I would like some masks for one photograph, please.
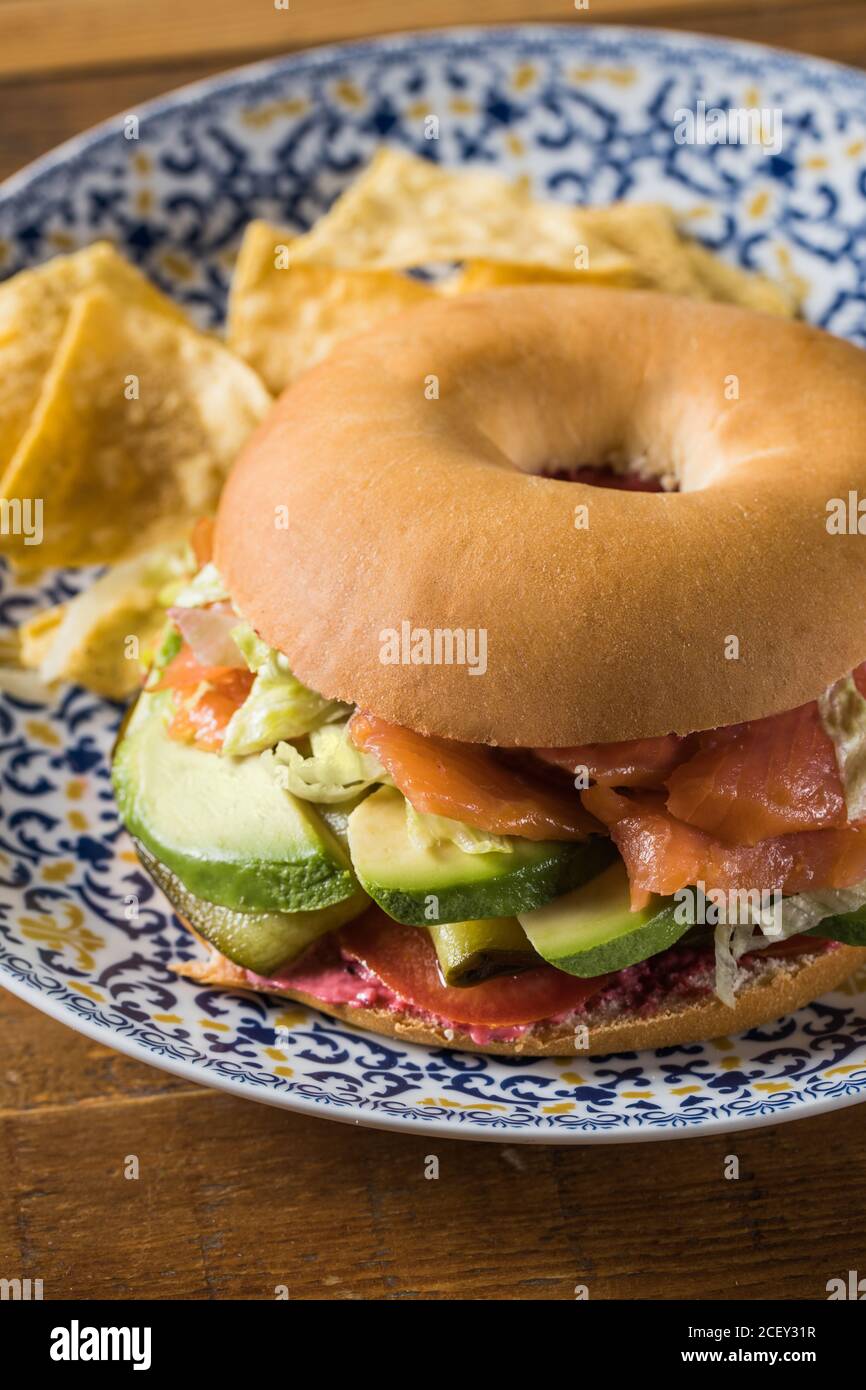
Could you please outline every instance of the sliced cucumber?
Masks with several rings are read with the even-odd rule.
[[[475,920],[445,924],[428,924],[428,930],[436,950],[441,975],[446,985],[462,987],[474,985],[500,974],[512,974],[542,962],[529,943],[525,933],[514,917]]]
[[[384,787],[365,799],[350,815],[348,825],[349,846],[354,869],[365,890],[390,916],[403,923],[423,926],[509,916],[535,908],[598,873],[615,852],[607,838],[595,837],[581,843],[514,839],[512,852],[467,853],[450,843],[418,849],[408,835],[404,797],[393,788]]]
[[[154,858],[142,843],[135,841],[136,851],[144,867],[168,898],[178,915],[215,948],[235,963],[266,978],[296,958],[319,937],[342,926],[365,910],[369,903],[367,896],[359,889],[350,897],[337,904],[317,910],[291,913],[247,913],[232,910],[196,897],[171,870]]]
[[[866,947],[866,904],[862,907],[847,913],[835,914],[824,919],[816,926],[804,934],[812,935],[851,946]]]
[[[671,899],[656,898],[645,908],[637,912],[630,911],[628,878],[623,862],[619,858],[597,877],[536,911],[517,914],[529,940],[540,956],[561,970],[585,978],[621,970],[668,948],[689,930],[688,924],[675,921],[675,905]]]

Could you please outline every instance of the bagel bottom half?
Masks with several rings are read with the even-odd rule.
[[[589,1034],[589,1047],[578,1045],[574,1025],[541,1022],[515,1041],[476,1042],[460,1025],[438,1024],[407,1011],[326,1003],[303,991],[281,988],[268,991],[364,1029],[404,1041],[487,1054],[539,1057],[591,1056],[699,1042],[734,1035],[789,1014],[842,984],[859,966],[866,966],[866,949],[834,944],[794,956],[780,956],[754,961],[732,1009],[713,995],[686,996],[652,1012],[603,1012],[590,1006],[578,1018]],[[199,983],[230,988],[250,989],[244,970],[214,950],[189,928],[208,952],[208,958],[176,965],[173,969]]]

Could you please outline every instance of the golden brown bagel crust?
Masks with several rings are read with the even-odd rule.
[[[517,288],[444,301],[403,314],[340,348],[291,387],[247,446],[224,491],[216,528],[216,561],[240,610],[311,687],[423,732],[502,745],[551,746],[692,731],[768,715],[810,700],[866,657],[860,614],[866,600],[866,548],[862,536],[827,534],[827,500],[866,493],[866,352],[804,324],[651,292],[546,286]],[[420,628],[487,629],[488,672],[472,677],[465,665],[383,665],[379,633],[405,622]],[[610,461],[680,478],[680,495],[615,491],[533,476],[540,469]],[[575,527],[576,505],[588,506],[588,530]]]
[[[866,949],[838,945],[817,955],[769,958],[756,967],[754,981],[744,985],[732,1010],[714,996],[694,1002],[680,1001],[649,1016],[623,1014],[615,1017],[594,1015],[591,1006],[579,1020],[589,1031],[589,1048],[578,1046],[573,1025],[536,1025],[532,1032],[513,1042],[477,1043],[457,1025],[446,1030],[405,1013],[382,1009],[323,1003],[305,992],[287,989],[269,991],[373,1032],[407,1041],[473,1052],[515,1056],[589,1056],[698,1042],[717,1037],[735,1035],[793,1012],[836,987],[866,961]],[[209,959],[173,967],[201,983],[238,989],[250,989],[243,970],[209,947]]]

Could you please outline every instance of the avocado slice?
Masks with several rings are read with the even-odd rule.
[[[282,788],[259,757],[227,758],[168,738],[165,727],[173,705],[167,692],[142,693],[115,750],[111,776],[120,813],[129,831],[197,897],[238,911],[293,912],[321,909],[346,900],[358,890],[347,855],[331,830],[310,806]]]
[[[512,974],[542,963],[539,957],[529,944],[524,931],[514,917],[475,920],[444,924],[428,923],[428,930],[435,948],[443,981],[447,986],[468,987],[501,974]]]
[[[168,898],[178,916],[226,957],[241,966],[265,977],[295,960],[319,937],[344,925],[366,909],[370,900],[360,888],[350,897],[337,904],[316,910],[287,913],[244,913],[226,908],[197,897],[186,888],[177,875],[153,857],[141,842],[134,840],[136,852],[143,866]]]
[[[688,924],[675,921],[675,905],[672,899],[656,897],[647,907],[636,912],[630,910],[628,877],[622,860],[618,859],[595,878],[536,911],[517,914],[520,922],[537,953],[560,970],[584,978],[621,970],[668,948],[689,930]]]
[[[393,788],[383,787],[368,797],[349,815],[348,832],[352,864],[364,889],[391,916],[402,923],[425,926],[436,922],[451,923],[515,915],[537,907],[598,873],[614,852],[608,839],[596,836],[582,843],[515,839],[512,851],[469,854],[451,843],[420,849],[413,844],[407,831],[404,796]]]

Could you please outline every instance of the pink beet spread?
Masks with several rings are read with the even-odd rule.
[[[419,1020],[446,1029],[464,1029],[479,1046],[495,1041],[514,1041],[526,1032],[529,1025],[493,1029],[457,1023],[431,1014],[398,995],[361,962],[342,949],[334,950],[331,942],[325,938],[305,953],[301,960],[274,977],[266,979],[249,971],[245,972],[248,982],[258,990],[289,988],[306,993],[326,1004],[346,1004],[357,1007],[385,1009],[394,1012],[410,1014]]]
[[[409,1015],[448,1032],[465,1031],[478,1046],[516,1040],[543,1025],[561,1025],[572,1019],[577,1026],[586,1012],[611,1018],[623,1013],[635,1016],[650,1014],[663,1005],[688,996],[704,997],[712,992],[714,973],[713,946],[677,946],[621,971],[606,988],[566,1014],[555,1015],[538,1023],[499,1028],[462,1024],[429,1013],[394,992],[369,969],[327,937],[309,949],[299,962],[268,979],[246,970],[246,978],[253,988],[264,991],[285,988],[297,989],[325,1003],[384,1009]],[[745,966],[760,960],[760,952],[742,958]],[[834,943],[815,940],[815,949],[833,949]]]

